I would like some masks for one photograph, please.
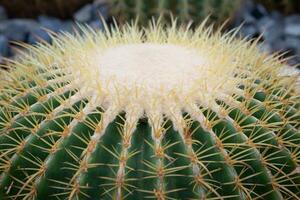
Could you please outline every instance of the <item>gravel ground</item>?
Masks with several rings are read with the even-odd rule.
[[[16,52],[16,46],[14,43],[15,41],[19,42],[23,42],[31,44],[35,44],[41,40],[51,42],[51,39],[47,33],[46,29],[56,33],[63,32],[61,31],[73,33],[76,28],[78,24],[88,24],[94,29],[99,30],[103,30],[103,25],[99,17],[101,15],[105,20],[109,19],[107,5],[101,0],[95,0],[94,3],[86,5],[80,9],[74,14],[72,19],[67,20],[63,20],[51,16],[41,15],[35,19],[31,19],[19,18],[8,19],[5,9],[0,5],[0,64],[4,57],[12,57]]]
[[[242,36],[246,36],[250,38],[258,38],[262,33],[261,44],[262,50],[266,51],[270,53],[281,52],[286,52],[285,57],[293,57],[287,62],[291,65],[295,65],[300,63],[300,13],[287,16],[283,16],[280,12],[274,11],[268,12],[265,7],[259,4],[255,4],[251,1],[246,1],[243,7],[237,15],[234,24],[236,27],[243,23],[240,32]]]

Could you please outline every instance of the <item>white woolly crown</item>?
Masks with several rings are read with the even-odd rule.
[[[124,111],[134,118],[166,115],[171,118],[176,126],[180,126],[180,119],[183,111],[199,118],[199,106],[211,109],[217,113],[227,113],[216,102],[220,100],[233,107],[239,106],[233,95],[247,96],[244,90],[239,89],[240,86],[250,87],[254,80],[258,79],[262,80],[266,77],[273,79],[278,79],[277,83],[293,85],[296,79],[278,78],[278,73],[282,64],[273,57],[268,57],[260,52],[256,47],[256,43],[246,42],[235,38],[235,34],[220,34],[220,32],[212,33],[211,29],[205,29],[204,24],[193,31],[188,28],[178,27],[174,24],[169,27],[155,24],[147,30],[139,30],[134,26],[126,26],[121,30],[107,30],[106,33],[89,30],[82,27],[83,37],[66,34],[58,38],[53,38],[53,45],[46,46],[41,44],[36,47],[28,47],[31,53],[24,56],[19,64],[34,63],[33,66],[42,70],[46,69],[54,75],[65,73],[64,79],[69,79],[70,85],[79,92],[70,99],[75,102],[81,99],[89,99],[89,104],[84,111],[92,110],[96,107],[104,107],[108,124],[118,113]],[[21,74],[23,69],[19,68],[15,73]]]

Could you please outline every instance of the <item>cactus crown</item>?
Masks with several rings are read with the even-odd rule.
[[[167,26],[154,23],[150,28],[141,30],[132,25],[96,33],[89,28],[81,28],[84,36],[67,34],[57,37],[53,36],[53,44],[41,44],[27,47],[28,52],[6,66],[12,70],[2,71],[0,93],[0,198],[17,199],[140,199],[149,198],[162,200],[167,199],[299,199],[300,191],[300,136],[299,91],[295,88],[297,76],[278,76],[282,64],[276,57],[263,55],[257,48],[255,40],[247,42],[236,38],[234,32],[223,35],[219,32],[213,33],[211,28],[204,28],[204,23],[195,30],[174,24]]]

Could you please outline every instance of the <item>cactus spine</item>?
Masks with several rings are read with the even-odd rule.
[[[175,25],[166,28],[159,24],[154,24],[148,29],[139,30],[135,25],[114,29],[105,33],[82,27],[83,35],[65,35],[53,38],[53,45],[43,44],[27,47],[28,51],[18,59],[7,64],[9,71],[1,71],[0,100],[0,199],[119,199],[228,199],[232,200],[249,199],[300,199],[300,100],[299,92],[296,87],[297,76],[278,76],[282,64],[274,57],[261,54],[255,44],[236,39],[234,33],[223,35],[204,28],[204,23],[194,31]]]
[[[139,17],[139,22],[144,25],[147,25],[149,19],[153,17],[157,17],[162,16],[168,19],[171,13],[177,18],[179,22],[183,22],[185,23],[191,21],[198,23],[202,21],[210,14],[210,20],[217,24],[220,24],[234,15],[235,12],[241,3],[240,0],[179,0],[181,1],[173,0],[109,0],[111,7],[111,13],[122,23]]]

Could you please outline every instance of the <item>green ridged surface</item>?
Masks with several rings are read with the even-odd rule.
[[[153,17],[158,18],[156,17],[162,16],[166,19],[169,19],[171,13],[180,22],[186,23],[192,21],[197,24],[203,21],[206,17],[210,16],[209,19],[210,21],[220,25],[223,22],[233,16],[235,12],[240,5],[241,1],[239,0],[109,0],[111,7],[111,13],[118,21],[122,23],[126,22],[130,22],[130,20],[135,20],[138,16],[140,24],[147,25],[149,20]]]
[[[121,105],[114,114],[115,107],[99,103],[94,98],[107,97],[97,90],[90,94],[67,73],[74,68],[58,68],[60,59],[59,55],[64,56],[66,48],[61,40],[57,40],[58,49],[56,53],[47,46],[33,47],[34,56],[15,65],[10,72],[1,71],[5,76],[1,75],[0,90],[0,199],[19,200],[61,200],[156,199],[160,200],[175,199],[247,200],[251,199],[264,200],[300,200],[300,98],[295,86],[295,77],[283,77],[278,75],[276,71],[269,67],[267,60],[253,58],[255,62],[249,62],[258,66],[250,71],[244,65],[239,83],[232,86],[228,99],[215,94],[212,104],[192,103],[182,104],[178,101],[179,110],[167,111],[169,107],[156,110],[141,110],[142,114],[136,114],[134,106],[124,109]],[[236,50],[241,54],[252,46],[243,45]],[[226,47],[226,42],[221,41],[215,50],[222,46]],[[118,38],[112,35],[113,44],[118,44]],[[125,38],[131,41],[131,34],[136,35],[135,30]],[[215,38],[209,43],[218,43],[218,38]],[[91,35],[86,41],[94,43]],[[78,35],[72,42],[81,41]],[[244,55],[236,54],[243,59],[249,54]],[[195,104],[195,110],[187,108]],[[54,62],[56,66],[47,66]],[[101,43],[106,38],[101,36]],[[90,79],[82,79],[89,83]],[[145,41],[139,38],[137,42]],[[74,48],[73,54],[79,48]],[[179,97],[175,95],[170,98]]]
[[[218,117],[217,113],[205,108],[199,107],[203,114],[211,123],[211,132],[201,125],[198,121],[192,120],[188,113],[182,114],[189,125],[184,138],[177,132],[169,119],[165,119],[163,136],[159,144],[155,142],[151,133],[151,126],[146,119],[140,119],[132,135],[128,151],[130,155],[126,161],[124,181],[121,188],[122,199],[164,199],[155,193],[160,187],[169,199],[273,199],[298,199],[300,194],[300,175],[294,171],[300,163],[299,104],[291,101],[284,89],[269,89],[265,87],[265,91],[250,93],[251,97],[235,97],[245,107],[230,109],[229,105],[221,101],[217,103],[231,112],[227,113],[232,121]],[[46,119],[45,115],[50,113],[62,104],[62,99],[68,99],[75,95],[77,91],[67,91],[42,101],[37,101],[38,97],[30,93],[18,98],[4,90],[1,95],[2,99],[9,96],[15,99],[8,105],[1,108],[0,163],[1,174],[0,178],[1,199],[31,199],[35,196],[38,199],[116,199],[117,172],[120,166],[121,153],[124,148],[122,132],[122,125],[126,120],[126,113],[120,114],[106,129],[103,135],[95,145],[95,149],[86,160],[86,168],[80,168],[85,158],[84,154],[95,131],[90,123],[99,123],[105,110],[100,108],[88,113],[85,118],[76,122],[68,136],[64,136],[63,132],[74,119],[77,113],[83,110],[88,103],[87,99],[79,100],[69,107],[61,110],[51,119]],[[22,112],[22,105],[31,106],[28,110],[17,118],[9,127],[5,126],[5,120],[8,112],[14,117]],[[41,94],[51,94],[54,90],[68,84],[61,84],[44,89],[40,88]],[[157,145],[162,146],[163,156],[158,155],[156,149]],[[192,162],[192,157],[188,152],[191,146],[195,156],[196,162]],[[36,90],[37,84],[27,84],[28,89]],[[158,162],[163,170],[161,176],[158,175]],[[200,179],[196,179],[195,174],[200,174]],[[192,143],[187,142],[190,138]],[[58,148],[53,148],[56,144]]]

